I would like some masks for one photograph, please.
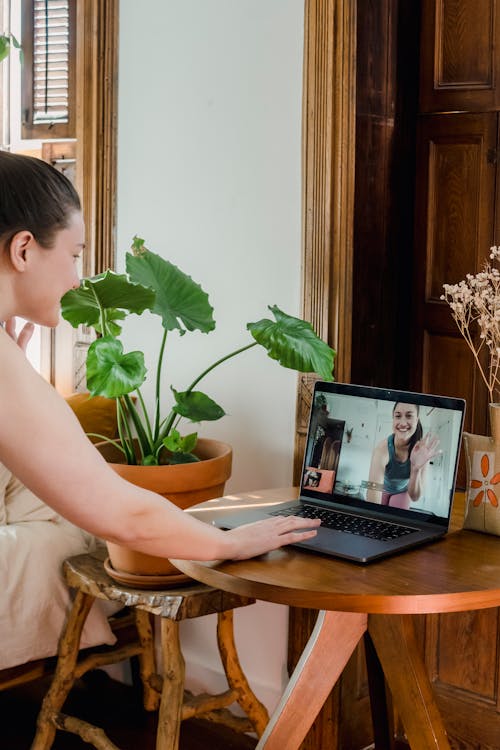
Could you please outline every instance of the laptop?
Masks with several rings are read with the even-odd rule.
[[[367,563],[440,538],[448,532],[453,499],[465,408],[464,399],[347,384],[316,381],[312,399],[301,479],[299,499],[258,508],[229,511],[216,525],[228,529],[274,515],[296,515],[322,518],[317,536],[295,545],[304,549],[361,563]]]

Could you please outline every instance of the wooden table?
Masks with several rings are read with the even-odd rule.
[[[117,662],[138,655],[146,710],[159,710],[156,750],[178,750],[180,721],[198,716],[223,723],[238,731],[262,733],[269,719],[267,711],[252,691],[240,665],[233,636],[233,609],[255,603],[253,598],[225,592],[193,581],[185,585],[172,585],[161,590],[139,589],[113,581],[103,568],[103,554],[82,554],[66,560],[62,566],[66,583],[75,590],[75,598],[59,643],[57,664],[53,680],[43,702],[37,721],[37,732],[30,750],[49,750],[52,746],[57,728],[76,734],[99,750],[119,750],[101,729],[80,719],[62,714],[61,709],[75,681],[90,669]],[[179,640],[179,620],[217,613],[217,640],[221,659],[229,688],[218,695],[186,695],[184,691],[184,663]],[[133,640],[124,644],[119,641],[116,645],[79,657],[80,638],[86,618],[95,599],[120,602],[134,614],[135,627]],[[162,665],[161,675],[156,669],[151,618],[154,614],[160,618]],[[226,708],[236,701],[247,716],[236,716]]]
[[[235,593],[277,603],[320,610],[315,628],[280,702],[258,745],[258,750],[295,750],[301,743],[361,638],[365,639],[376,749],[381,750],[393,746],[386,715],[384,685],[388,684],[412,750],[449,750],[450,746],[416,642],[412,618],[416,614],[466,611],[500,606],[500,539],[470,531],[456,531],[443,540],[370,565],[359,565],[291,548],[282,549],[247,561],[203,562],[175,560],[175,564],[183,571],[205,583]],[[288,488],[236,495],[205,503],[190,511],[203,520],[211,523],[236,506],[271,504],[294,496],[295,490]]]

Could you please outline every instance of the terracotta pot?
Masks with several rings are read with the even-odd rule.
[[[195,463],[172,465],[148,466],[133,466],[122,463],[123,455],[116,447],[109,443],[98,443],[96,447],[114,470],[122,477],[131,483],[162,495],[179,507],[185,509],[200,502],[219,497],[224,493],[225,483],[231,474],[232,458],[232,449],[228,444],[218,441],[199,437],[195,452],[201,460]],[[132,550],[113,543],[107,543],[110,560],[114,570],[130,574],[154,576],[163,575],[179,576],[180,571],[165,558],[156,557]]]

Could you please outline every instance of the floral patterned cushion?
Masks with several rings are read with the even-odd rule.
[[[466,459],[467,479],[466,507],[464,523],[464,528],[472,529],[500,536],[500,446],[496,447],[493,438],[464,432],[464,443]]]

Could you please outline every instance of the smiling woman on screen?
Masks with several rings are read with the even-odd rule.
[[[439,453],[439,439],[428,432],[424,437],[422,425],[419,418],[419,405],[396,402],[392,412],[392,433],[377,444],[372,455],[369,478],[369,488],[367,492],[367,500],[406,509],[410,507],[410,502],[417,502],[422,496],[425,478],[425,470],[429,461]]]

